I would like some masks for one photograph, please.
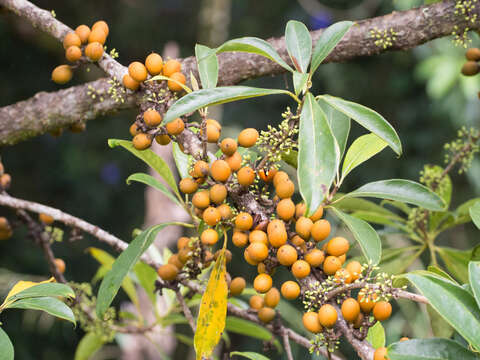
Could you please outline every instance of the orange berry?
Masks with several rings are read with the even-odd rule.
[[[268,248],[265,244],[258,242],[253,242],[255,243],[251,243],[247,248],[247,251],[249,256],[252,260],[256,262],[260,262],[264,260],[268,257]]]
[[[320,219],[322,220],[315,221],[312,227],[311,231],[311,235],[315,241],[319,242],[325,239],[329,236],[331,230],[331,226],[329,221],[324,219]]]
[[[268,246],[268,244],[269,244],[267,235],[264,231],[260,230],[255,230],[251,231],[248,238],[250,243],[259,242],[264,244]]]
[[[234,231],[232,238],[232,241],[235,246],[239,247],[243,247],[247,245],[248,243],[248,235],[243,232],[239,231]]]
[[[98,42],[99,43],[102,45],[104,45],[106,41],[107,36],[103,30],[98,28],[94,29],[92,27],[92,29],[88,37],[88,43]]]
[[[262,322],[267,323],[268,323],[274,319],[276,313],[274,309],[267,307],[262,307],[258,312],[258,317]]]
[[[107,37],[109,33],[109,28],[107,23],[103,20],[98,20],[100,21],[95,22],[93,26],[92,25],[92,30],[97,29],[98,29],[102,30],[105,34]]]
[[[184,121],[180,118],[177,118],[170,122],[165,125],[167,132],[171,135],[178,135],[184,131],[185,125]]]
[[[301,237],[306,240],[308,240],[310,236],[312,227],[313,227],[313,221],[308,218],[304,217],[300,217],[297,221],[295,225],[295,230],[297,234]]]
[[[338,258],[343,266],[344,262],[345,264],[346,258],[346,254],[342,254],[344,255],[338,256]]]
[[[335,278],[337,283],[342,283],[349,284],[353,281],[350,272],[348,272],[348,270],[341,268],[335,272]]]
[[[66,269],[66,265],[63,259],[59,258],[55,258],[54,261],[55,267],[57,268],[58,272],[62,274],[64,273]]]
[[[387,360],[389,359],[387,356],[388,351],[386,347],[379,347],[381,348],[377,348],[374,353],[374,357],[373,360]]]
[[[398,340],[401,342],[407,341],[410,339],[407,337],[403,337]]]
[[[253,285],[255,290],[260,293],[265,293],[272,288],[272,280],[271,276],[265,273],[262,274],[260,274],[255,277]]]
[[[45,213],[40,213],[39,215],[39,219],[42,223],[46,225],[50,225],[53,224],[54,220],[54,219],[51,215],[43,214]]]
[[[318,318],[321,325],[325,327],[330,328],[334,326],[337,320],[338,316],[336,309],[331,305],[329,304],[325,304],[320,307],[320,308],[318,312]]]
[[[264,273],[268,272],[266,271],[266,266],[263,262],[259,262],[261,263],[258,263],[257,267],[257,271],[259,274]]]
[[[323,270],[326,275],[332,275],[336,273],[336,271],[340,269],[342,265],[340,261],[337,257],[333,256],[327,256],[324,261],[323,264]]]
[[[467,50],[465,54],[466,59],[472,61],[480,61],[480,49],[478,48],[471,48]]]
[[[191,194],[197,191],[198,187],[198,185],[193,179],[189,178],[185,178],[181,180],[179,184],[179,187],[182,192],[186,194]]]
[[[361,264],[357,261],[352,261],[347,264],[346,269],[350,274],[353,282],[354,281],[357,280],[362,272],[362,268]]]
[[[68,82],[72,79],[73,75],[73,73],[69,65],[61,65],[57,66],[52,72],[52,76],[51,74],[52,81],[53,81],[58,84],[64,84]]]
[[[196,162],[193,169],[193,173],[192,175],[197,178],[204,177],[205,177],[208,175],[209,171],[209,167],[208,163],[202,160],[200,160]]]
[[[157,135],[155,138],[156,142],[161,145],[168,145],[170,143],[171,139],[168,135],[162,134],[161,135]]]
[[[192,198],[192,202],[194,206],[200,209],[204,209],[208,207],[210,205],[210,201],[209,192],[206,190],[202,190],[195,193]]]
[[[249,166],[245,166],[238,171],[237,176],[238,181],[240,185],[245,186],[249,186],[253,184],[255,177],[255,172]]]
[[[150,127],[155,127],[159,125],[162,121],[162,118],[159,112],[153,109],[147,109],[143,114],[143,118],[146,125]]]
[[[97,61],[101,59],[103,55],[104,50],[102,45],[98,42],[90,42],[85,48],[85,54],[89,59],[93,61]]]
[[[152,53],[147,56],[147,57],[145,61],[145,65],[147,69],[147,70],[152,76],[160,74],[162,70],[163,64],[163,60],[161,56],[156,53]]]
[[[207,229],[203,231],[201,235],[201,242],[205,245],[214,245],[218,240],[218,233],[213,229]]]
[[[305,328],[307,330],[313,333],[318,333],[322,331],[322,325],[320,324],[318,314],[315,312],[307,312],[303,314],[302,321]]]
[[[206,125],[212,125],[216,127],[220,132],[222,128],[221,124],[217,121],[218,120],[213,119],[207,119],[206,121]]]
[[[304,278],[310,274],[311,268],[309,264],[309,263],[304,260],[298,260],[293,263],[291,270],[293,274],[296,278],[300,279]]]
[[[353,324],[354,328],[358,329],[363,325],[364,317],[363,313],[361,311],[355,320]]]
[[[264,298],[258,295],[252,295],[249,300],[249,304],[251,308],[257,310],[261,309],[264,305]]]
[[[63,40],[63,46],[65,50],[72,46],[75,46],[80,47],[82,42],[81,41],[80,37],[74,32],[69,32],[71,33],[67,33]]]
[[[324,262],[325,256],[324,252],[316,248],[315,248],[311,250],[305,255],[305,260],[313,267],[317,267],[321,265]]]
[[[284,180],[286,181],[277,182],[279,183],[275,186],[275,190],[278,197],[282,199],[286,198],[290,198],[294,194],[295,188],[294,184],[293,182],[289,180]]]
[[[180,260],[178,254],[173,254],[169,257],[168,262],[168,264],[172,264],[173,265],[179,270],[180,270],[183,268],[183,264]]]
[[[283,220],[287,221],[291,219],[294,216],[295,212],[295,205],[291,199],[287,198],[280,201],[279,201],[276,207],[276,211],[279,217]]]
[[[177,72],[180,72],[181,70],[181,63],[176,60],[171,59],[166,62],[163,67],[163,74],[168,77],[171,77],[171,75]]]
[[[294,235],[291,240],[292,244],[299,247],[304,247],[305,245],[305,240],[303,239],[298,235]]]
[[[287,244],[280,246],[277,252],[277,258],[280,264],[286,266],[290,266],[296,262],[298,258],[298,255],[296,249],[292,246]]]
[[[480,69],[480,68],[479,64],[475,61],[468,61],[462,66],[461,70],[461,73],[466,76],[473,76],[479,73]]]
[[[245,231],[250,229],[252,227],[253,223],[253,219],[251,215],[245,212],[240,212],[235,219],[235,226],[237,229]]]
[[[146,67],[140,62],[137,61],[130,63],[128,67],[128,72],[131,77],[132,78],[136,81],[138,82],[142,82],[146,80],[148,75],[148,73]]]
[[[316,211],[315,210],[314,214],[309,217],[313,222],[318,221],[323,215],[324,209],[323,211],[323,206],[320,205]]]
[[[389,318],[392,312],[392,307],[390,303],[386,301],[380,301],[376,302],[373,308],[373,314],[376,320],[381,321],[383,321]]]
[[[265,306],[272,308],[275,308],[278,304],[280,300],[280,293],[277,288],[273,287],[265,294],[264,299]]]
[[[361,291],[360,291],[357,297],[359,303],[362,311],[365,313],[370,313],[374,307],[376,303],[375,301],[378,297],[376,293],[365,294],[365,292]]]
[[[230,138],[224,138],[220,144],[220,148],[223,154],[227,155],[225,156],[230,156],[234,154],[237,150],[237,143],[234,139]],[[207,133],[208,135],[208,130]]]
[[[150,135],[142,133],[140,133],[135,136],[132,141],[135,148],[135,149],[140,150],[144,150],[150,147],[152,142],[152,139]]]
[[[287,243],[288,235],[286,231],[285,225],[283,221],[278,219],[275,219],[270,222],[267,227],[267,231],[269,243],[274,247],[279,247]]]
[[[215,184],[210,188],[209,192],[211,201],[216,204],[220,204],[226,199],[227,195],[227,188],[222,184]]]
[[[283,171],[278,171],[274,176],[273,181],[274,187],[278,187],[276,186],[281,182],[288,180],[289,180],[289,177],[287,173]]]
[[[225,160],[228,164],[230,167],[232,171],[237,171],[241,168],[242,158],[242,157],[238,151],[236,151],[233,155],[226,157]]]
[[[244,251],[244,258],[248,264],[256,266],[258,265],[258,262],[254,260],[250,257],[249,253],[246,248]]]
[[[231,174],[231,169],[227,162],[224,160],[217,160],[212,163],[210,171],[211,175],[216,181],[223,182],[227,181]]]
[[[177,241],[177,249],[180,250],[189,246],[190,242],[190,238],[186,237],[180,237]]]
[[[88,42],[88,38],[91,31],[89,27],[85,25],[81,24],[83,25],[79,25],[75,30],[76,35],[77,34],[80,39],[82,44],[84,44]]]
[[[351,298],[347,298],[347,299],[343,301],[341,308],[342,314],[345,319],[346,320],[350,322],[354,322],[357,318],[360,313],[360,306],[356,299]]]
[[[273,169],[265,170],[263,169],[258,172],[259,175],[262,180],[266,183],[268,183],[272,181],[278,170],[274,168]]]
[[[180,72],[175,72],[177,73],[173,73],[170,77],[170,79],[167,84],[169,89],[172,91],[177,92],[183,90],[183,88],[180,84],[184,85],[186,82],[186,77]]]
[[[159,276],[164,280],[167,281],[171,281],[175,279],[177,275],[179,270],[178,269],[175,265],[171,264],[166,264],[161,266],[160,266],[157,271]]]
[[[211,124],[207,124],[206,127],[206,134],[207,142],[210,143],[217,143],[220,137],[221,132],[220,131],[216,126]]]
[[[191,258],[192,254],[191,249],[187,247],[185,247],[179,251],[178,256],[179,260],[184,264],[185,263]]]
[[[343,255],[347,253],[349,249],[349,244],[348,240],[342,237],[334,237],[328,242],[326,250],[328,254],[335,256],[339,256]]]
[[[82,55],[82,53],[80,47],[76,46],[71,46],[67,48],[65,54],[66,59],[71,62],[74,62],[80,59]]]
[[[227,220],[231,219],[233,215],[230,206],[227,204],[221,204],[221,205],[217,207],[217,208],[221,215],[222,220]]]
[[[245,288],[246,286],[246,282],[244,278],[242,277],[237,277],[233,279],[232,280],[230,284],[230,295],[233,296],[237,296],[241,294]]]
[[[134,80],[129,74],[125,74],[123,77],[122,81],[124,86],[128,89],[134,91],[135,91],[139,88],[140,84],[140,83]]]
[[[243,130],[242,130],[238,136],[238,144],[243,147],[248,148],[254,146],[258,138],[259,134],[257,130],[253,128],[248,128]]]
[[[203,213],[203,218],[204,222],[210,226],[214,226],[218,224],[220,222],[221,218],[220,212],[214,207],[208,207]]]
[[[282,284],[281,291],[282,296],[289,300],[293,300],[297,298],[300,294],[300,287],[297,282],[293,281],[287,281]]]

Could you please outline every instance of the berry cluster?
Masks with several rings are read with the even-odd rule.
[[[480,49],[478,48],[471,48],[466,51],[466,52],[465,56],[467,60],[467,61],[462,67],[461,71],[463,75],[468,76],[472,76],[477,75],[480,71],[480,67],[479,63],[480,59]]]

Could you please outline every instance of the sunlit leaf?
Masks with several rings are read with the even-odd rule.
[[[376,349],[380,347],[384,347],[386,339],[385,338],[385,331],[381,323],[377,321],[377,323],[368,329],[367,337],[366,340]]]
[[[226,319],[226,323],[225,330],[228,331],[239,334],[256,338],[261,340],[268,341],[272,339],[273,337],[272,333],[264,327],[253,322],[240,318],[232,316],[228,316]]]
[[[104,343],[101,336],[91,332],[84,335],[80,341],[76,349],[74,360],[88,360],[102,347]]]
[[[297,70],[303,73],[306,73],[310,62],[312,51],[312,39],[306,26],[298,21],[292,20],[287,23],[285,34],[285,39],[287,50],[291,59]]]
[[[337,110],[326,102],[324,99],[320,98],[317,102],[320,106],[324,112],[326,116],[332,130],[334,136],[339,146],[340,152],[340,157],[344,154],[351,125],[351,122],[349,117],[343,113]]]
[[[462,283],[468,282],[468,264],[471,259],[472,250],[460,250],[452,248],[438,246],[436,249],[444,263],[449,272]]]
[[[202,84],[202,88],[213,88],[216,86],[218,78],[218,61],[215,50],[203,45],[197,44],[195,47],[195,52],[200,78]]]
[[[173,202],[180,206],[183,206],[178,199],[170,192],[166,186],[157,179],[149,174],[141,173],[136,173],[129,176],[126,181],[129,186],[132,181],[143,183],[152,187],[158,190]]]
[[[172,151],[175,163],[179,174],[181,178],[185,178],[189,176],[189,159],[192,158],[191,156],[186,154],[182,152],[178,144],[179,143],[173,142],[172,145]]]
[[[383,150],[388,144],[383,140],[374,134],[369,134],[358,137],[347,150],[343,164],[342,171],[342,177],[346,177],[352,170],[358,166]]]
[[[23,309],[40,310],[59,318],[69,321],[76,325],[75,317],[71,309],[61,301],[55,298],[51,297],[30,297],[18,300],[9,305],[10,310],[14,308]]]

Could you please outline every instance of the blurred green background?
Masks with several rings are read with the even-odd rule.
[[[361,103],[378,111],[394,126],[403,141],[404,154],[398,161],[389,149],[352,174],[345,186],[346,191],[369,181],[399,177],[416,180],[425,163],[443,164],[442,145],[454,137],[457,129],[463,125],[478,126],[480,108],[477,93],[480,88],[479,77],[465,78],[459,75],[465,49],[454,46],[451,38],[444,38],[405,52],[394,52],[341,64],[322,65],[313,80],[316,93],[328,93]],[[2,161],[13,178],[12,195],[57,207],[102,227],[128,241],[133,228],[142,226],[144,213],[144,187],[125,185],[125,178],[130,174],[144,169],[143,165],[124,151],[108,149],[107,138],[129,138],[128,127],[136,115],[134,111],[125,111],[115,115],[89,122],[85,134],[72,134],[67,131],[60,138],[44,135],[1,151]],[[202,9],[215,7],[214,0],[141,0],[103,1],[81,0],[43,0],[34,3],[48,10],[54,9],[57,18],[73,28],[82,23],[90,24],[104,18],[111,28],[107,46],[118,50],[122,64],[144,59],[150,51],[162,52],[167,41],[177,42],[182,57],[191,56],[197,40],[212,46],[200,16]],[[244,0],[222,2],[227,4],[226,33],[218,35],[222,39],[244,36],[273,37],[282,35],[287,21],[293,19],[302,21],[312,30],[327,26],[333,22],[346,19],[353,20],[380,15],[420,5],[421,1],[406,0],[398,1],[363,0],[349,1],[327,0]],[[62,45],[2,8],[0,18],[0,107],[31,97],[39,91],[54,91],[60,88],[50,81],[51,70],[65,60]],[[2,315],[3,327],[14,342],[17,360],[44,359],[70,359],[83,332],[66,323],[40,318],[30,312],[10,311]],[[0,244],[1,296],[17,277],[47,276],[48,270],[40,250],[32,244],[23,230],[18,230],[12,239]],[[224,106],[222,122],[229,133],[248,125],[264,130],[268,124],[278,124],[285,106],[283,97],[268,97]],[[96,243],[87,237],[84,241],[54,245],[56,255],[65,259],[67,266],[67,278],[78,282],[90,280],[98,266],[83,250]],[[421,314],[405,305],[403,310],[413,314],[408,321],[396,316],[386,324],[387,332],[395,341],[400,335],[415,336],[426,335],[427,330]],[[476,159],[471,170],[466,176],[453,175],[454,189],[452,204],[456,205],[480,193],[480,162]],[[442,238],[441,243],[467,249],[474,242],[468,225]],[[261,351],[261,343],[244,337],[232,336],[232,349],[239,350]],[[285,87],[286,77],[280,76],[249,81],[250,85],[266,87]],[[71,85],[93,80],[103,74],[92,66],[92,71],[77,70]],[[234,275],[253,276],[252,269],[239,262],[229,270]],[[180,344],[172,358],[181,360],[190,349]],[[352,136],[364,131],[353,125]],[[294,347],[299,359],[307,353]],[[473,46],[479,46],[478,36],[473,34]],[[268,352],[270,358],[280,358],[276,351]],[[188,328],[179,328],[180,332],[190,335]],[[8,210],[0,209],[1,215],[11,215]]]

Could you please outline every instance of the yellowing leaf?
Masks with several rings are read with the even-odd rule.
[[[227,310],[227,302],[228,288],[226,280],[226,271],[225,248],[223,248],[218,258],[210,275],[206,290],[202,297],[197,323],[197,327],[194,339],[194,344],[196,352],[196,359],[201,360],[204,358],[208,358],[219,341],[225,326]]]
[[[51,277],[50,279],[40,282],[24,281],[20,281],[15,284],[9,292],[6,297],[0,308],[5,308],[8,304],[10,298],[24,290],[36,285],[47,283],[55,282],[55,278]]]

